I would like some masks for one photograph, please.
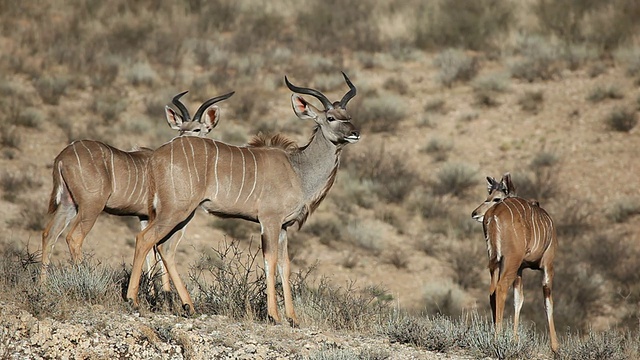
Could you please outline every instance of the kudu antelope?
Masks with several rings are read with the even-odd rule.
[[[545,210],[540,207],[537,201],[527,200],[517,196],[509,173],[506,173],[500,182],[487,176],[489,197],[472,212],[472,217],[483,224],[483,229],[488,251],[489,263],[488,267],[491,275],[490,290],[490,302],[496,333],[500,333],[506,298],[510,286],[514,287],[514,333],[517,338],[519,315],[524,299],[522,277],[522,271],[526,268],[543,271],[542,283],[544,302],[550,337],[550,344],[553,351],[557,353],[558,345],[553,316],[552,284],[554,273],[553,262],[557,247],[556,231],[552,219]]]
[[[45,279],[53,246],[64,230],[72,223],[66,239],[73,262],[78,263],[82,257],[81,249],[84,239],[92,228],[101,212],[125,216],[137,216],[140,220],[142,228],[146,227],[148,216],[147,193],[147,163],[152,153],[151,149],[144,148],[132,151],[123,151],[98,141],[88,140],[73,141],[55,157],[53,168],[53,188],[49,204],[49,214],[53,215],[42,233],[42,261],[41,280]],[[165,107],[166,118],[170,126],[182,135],[196,135],[205,136],[217,125],[220,115],[219,108],[214,104],[230,97],[233,92],[208,100],[199,107],[191,122],[188,109],[179,101],[186,91],[172,98],[173,104],[180,110],[181,116],[168,106]]]
[[[171,234],[187,224],[199,205],[209,213],[223,217],[240,218],[259,223],[261,227],[261,238],[266,277],[268,314],[273,322],[280,323],[276,299],[276,265],[282,281],[286,316],[293,326],[299,324],[294,310],[290,282],[290,265],[287,244],[287,228],[296,223],[301,227],[309,215],[323,200],[335,181],[341,152],[345,144],[356,143],[360,138],[360,133],[351,122],[351,118],[346,109],[347,104],[356,94],[356,88],[343,72],[344,78],[350,89],[340,101],[332,102],[318,90],[293,86],[285,76],[285,83],[294,93],[291,99],[294,112],[300,119],[315,121],[315,127],[308,143],[301,148],[279,134],[269,138],[257,136],[246,146],[234,146],[209,139],[190,137],[176,138],[156,150],[150,161],[150,199],[154,213],[148,227],[138,234],[127,296],[134,307],[138,306],[138,291],[143,259],[154,245],[165,242]],[[177,272],[174,256],[176,243],[172,240],[157,247],[187,312],[192,313],[194,309],[192,300]],[[324,108],[319,110],[298,94],[311,95],[320,101]]]

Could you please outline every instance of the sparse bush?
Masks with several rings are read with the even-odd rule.
[[[409,344],[432,351],[445,353],[460,346],[466,330],[464,324],[452,321],[449,317],[439,315],[431,317],[399,316],[391,320],[382,331],[393,342],[397,342],[403,344]]]
[[[468,189],[477,184],[476,171],[464,164],[454,163],[446,163],[436,175],[436,180],[433,186],[434,195],[443,195],[450,194],[459,197],[464,195]]]
[[[449,141],[436,138],[431,138],[428,142],[426,146],[421,149],[421,151],[431,155],[435,161],[441,162],[447,160],[449,153],[453,149],[453,144]]]
[[[635,76],[640,75],[640,47],[621,47],[616,50],[613,55],[615,59],[618,64],[626,66],[626,71],[627,75],[631,76]]]
[[[514,11],[513,4],[507,1],[499,0],[482,0],[470,2],[463,0],[447,0],[437,2],[435,6],[430,4],[424,5],[416,11],[418,17],[415,32],[415,43],[417,47],[424,49],[438,47],[460,47],[473,50],[484,50],[497,48],[499,39],[507,34],[514,20]]]
[[[304,38],[308,41],[307,47],[321,52],[338,47],[343,46],[351,50],[355,50],[375,52],[382,49],[383,44],[378,21],[371,21],[371,16],[376,13],[380,2],[373,0],[360,1],[351,3],[346,8],[341,0],[313,0],[298,11],[295,21]],[[336,38],[340,40],[336,44]],[[336,12],[335,9],[342,9]]]
[[[248,251],[243,251],[236,240],[229,242],[225,240],[214,250],[215,262],[208,258],[203,258],[196,267],[192,268],[190,276],[192,281],[199,290],[196,304],[202,312],[223,315],[236,319],[261,320],[267,319],[266,289],[266,282],[264,272],[258,270],[256,260],[259,253],[259,249],[254,250],[249,247]]]
[[[500,93],[505,92],[508,88],[508,75],[503,73],[496,74],[489,74],[477,78],[471,83],[474,90],[474,95],[476,100],[476,104],[491,107],[499,105],[499,102],[494,98]]]
[[[550,43],[547,39],[537,36],[524,36],[518,39],[516,50],[522,58],[514,60],[509,66],[512,77],[525,80],[532,82],[536,80],[550,80],[559,74],[560,68],[558,62],[561,56],[561,52],[559,48]]]
[[[471,80],[477,74],[479,66],[478,63],[477,58],[467,55],[464,51],[457,49],[447,49],[437,55],[434,61],[434,65],[440,70],[437,76],[437,80],[444,86],[451,87],[455,82],[460,81],[465,82]]]
[[[605,359],[618,360],[637,358],[639,356],[637,346],[634,350],[634,344],[638,340],[632,338],[633,334],[625,334],[615,330],[609,330],[601,332],[596,332],[590,329],[586,336],[579,334],[569,335],[560,350],[557,358],[563,360],[572,360],[576,359],[593,360]]]
[[[303,305],[301,309],[304,316],[310,318],[317,324],[323,324],[335,330],[354,330],[366,331],[371,330],[373,326],[385,320],[391,314],[388,303],[393,298],[382,289],[375,287],[367,287],[363,289],[358,289],[353,282],[349,282],[345,288],[333,287],[328,279],[322,278],[317,286],[313,287],[300,277],[295,287],[295,292]]]
[[[607,217],[612,221],[618,223],[622,223],[627,221],[632,216],[640,214],[640,202],[636,200],[628,199],[624,199],[614,204],[611,210],[608,212]]]
[[[485,253],[476,238],[469,240],[458,240],[456,244],[448,247],[447,254],[448,260],[453,270],[455,283],[464,289],[477,288],[483,283],[478,269],[483,268],[476,265],[485,261]],[[479,224],[473,224],[477,230]]]
[[[41,202],[28,201],[23,204],[18,216],[7,220],[6,222],[9,227],[20,227],[26,230],[35,231],[43,231],[46,223],[46,217],[42,216],[46,211],[45,204]]]
[[[588,100],[594,103],[600,102],[607,99],[623,99],[624,95],[617,86],[611,86],[607,87],[597,86],[591,90],[587,96],[587,100]]]
[[[442,99],[436,98],[428,101],[427,102],[424,106],[424,110],[427,112],[438,112],[443,114],[446,113],[446,101]]]
[[[244,240],[249,238],[252,232],[250,225],[246,220],[229,218],[215,218],[210,224],[210,226],[221,230],[226,234],[234,239],[239,240]]]
[[[101,303],[107,299],[114,300],[115,296],[118,292],[120,278],[118,273],[108,266],[88,260],[82,260],[84,261],[76,265],[70,264],[66,266],[54,265],[50,265],[47,270],[46,290],[55,298],[63,298],[68,301],[76,301],[84,303],[95,304]]]
[[[513,326],[507,323],[503,323],[503,331],[495,336],[493,324],[486,320],[474,315],[464,338],[464,347],[469,349],[483,357],[490,357],[500,359],[527,359],[534,358],[541,346],[540,342],[535,333],[533,328],[526,326],[526,324],[521,324],[518,330],[519,336],[518,340],[514,339]]]
[[[396,249],[389,253],[386,258],[386,262],[392,265],[397,269],[406,269],[408,265],[408,258],[407,254],[400,250]]]
[[[258,49],[263,48],[271,48],[274,43],[278,43],[282,40],[281,25],[285,20],[282,15],[277,12],[265,12],[263,7],[260,11],[249,11],[243,12],[243,26],[238,27],[234,33],[233,48],[239,54],[254,52]]]
[[[359,119],[359,124],[369,132],[393,132],[406,117],[407,113],[405,102],[403,98],[393,95],[381,95],[383,96],[367,97],[361,102],[354,103],[350,110],[355,118]]]
[[[459,316],[464,306],[464,299],[465,295],[464,291],[450,281],[440,280],[427,285],[423,288],[424,300],[423,311],[427,314],[434,315]]]
[[[94,97],[90,107],[91,111],[102,118],[103,122],[110,125],[127,109],[127,99],[115,94],[110,93],[100,96]]]
[[[134,86],[139,86],[143,85],[149,87],[154,85],[158,77],[156,72],[147,61],[143,62],[137,62],[129,67],[125,74],[126,79]]]
[[[401,95],[405,95],[408,93],[409,87],[408,85],[405,81],[400,78],[394,76],[386,79],[383,85],[383,88],[390,91],[393,91]]]
[[[635,127],[638,121],[636,113],[621,107],[615,107],[612,111],[605,119],[606,124],[610,130],[622,132],[628,132]]]
[[[19,195],[27,190],[36,189],[42,186],[42,182],[25,172],[4,172],[0,180],[0,186],[3,192],[3,199],[10,202],[15,202]]]
[[[45,104],[54,105],[58,105],[60,98],[65,94],[69,81],[66,77],[60,76],[52,76],[50,77],[40,77],[35,80],[33,84],[41,98]]]
[[[15,123],[17,125],[29,128],[35,128],[35,129],[39,128],[44,120],[45,115],[39,110],[31,107],[29,107],[20,112],[20,113],[17,117]]]
[[[514,182],[518,195],[522,197],[537,200],[544,206],[544,202],[557,194],[559,190],[556,176],[557,172],[556,168],[560,160],[557,155],[551,152],[543,151],[535,155],[528,167],[532,173],[532,177],[526,175],[514,175]]]
[[[5,148],[14,149],[20,149],[21,144],[22,140],[20,132],[16,126],[9,126],[6,130],[0,133],[0,145]]]
[[[543,105],[544,101],[544,95],[542,90],[534,91],[530,91],[528,90],[518,99],[518,103],[523,111],[530,112],[536,114],[540,111]]]
[[[311,219],[304,227],[304,231],[318,237],[321,244],[329,245],[332,242],[341,240],[341,233],[342,225],[337,219],[333,221],[329,220],[315,220]]]

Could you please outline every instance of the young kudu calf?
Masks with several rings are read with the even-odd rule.
[[[187,224],[200,204],[209,213],[223,217],[240,218],[259,223],[261,227],[262,250],[266,275],[268,314],[275,323],[280,323],[276,299],[276,264],[282,280],[286,317],[295,326],[298,322],[294,309],[290,285],[290,265],[287,246],[287,228],[296,223],[301,227],[309,215],[321,202],[334,183],[343,146],[360,140],[360,133],[351,122],[351,118],[346,109],[347,102],[356,95],[356,88],[343,72],[344,78],[350,89],[339,102],[330,102],[326,96],[316,90],[294,86],[284,77],[288,88],[295,93],[311,95],[323,103],[324,109],[319,110],[298,94],[292,94],[293,110],[300,119],[314,121],[316,125],[310,140],[305,146],[299,147],[279,134],[271,138],[254,138],[248,146],[234,146],[208,139],[189,137],[176,138],[156,150],[150,161],[150,176],[151,200],[154,213],[147,228],[137,235],[136,247],[127,296],[134,307],[138,306],[138,291],[143,259],[154,245],[165,242],[171,234]],[[172,240],[157,247],[188,314],[194,311],[192,300],[177,272],[174,255],[177,244]]]
[[[519,315],[524,299],[523,294],[522,271],[527,268],[543,271],[542,285],[544,298],[544,306],[548,323],[551,349],[556,353],[559,348],[553,317],[552,283],[554,274],[553,262],[557,247],[556,231],[552,219],[545,210],[540,207],[537,201],[531,201],[516,196],[514,187],[509,173],[506,173],[500,182],[487,176],[489,196],[472,214],[473,218],[482,223],[489,256],[489,270],[491,275],[490,292],[490,301],[496,333],[500,332],[508,289],[513,285],[514,291],[514,333],[517,338]]]
[[[123,151],[98,141],[88,140],[73,141],[55,157],[53,168],[53,189],[49,204],[49,214],[54,214],[42,233],[42,259],[41,280],[45,280],[52,249],[58,238],[71,222],[66,239],[72,259],[76,263],[82,259],[81,247],[84,240],[101,212],[125,216],[137,216],[140,220],[142,228],[146,227],[148,218],[147,191],[147,163],[151,156],[153,150],[145,148],[133,151]],[[179,115],[166,105],[165,110],[168,123],[173,129],[178,130],[180,135],[196,135],[205,136],[218,124],[220,111],[215,103],[229,98],[233,92],[207,100],[196,112],[191,122],[187,108],[179,100],[187,91],[175,96],[172,101],[183,115]]]

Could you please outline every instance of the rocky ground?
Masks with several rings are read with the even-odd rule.
[[[288,326],[276,326],[254,322],[235,322],[226,317],[202,315],[192,318],[187,318],[171,315],[128,313],[115,313],[96,306],[81,309],[63,321],[46,318],[40,320],[13,304],[1,303],[0,311],[0,358],[5,359],[291,359],[326,358],[330,354],[331,358],[398,359],[468,359],[472,357],[456,354],[439,354],[405,345],[390,342],[384,336],[322,331],[314,328],[292,328]]]

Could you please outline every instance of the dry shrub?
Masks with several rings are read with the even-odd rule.
[[[316,51],[324,52],[328,49],[336,50],[336,46],[348,48],[349,50],[380,51],[383,47],[378,21],[371,20],[377,16],[385,16],[380,13],[378,1],[370,0],[351,2],[346,6],[341,0],[310,0],[297,14],[296,22],[309,48]]]
[[[528,90],[518,99],[518,103],[523,111],[529,112],[535,114],[537,114],[542,109],[544,101],[544,94],[542,90],[532,91]]]
[[[471,188],[477,184],[476,171],[469,167],[468,165],[459,163],[447,163],[436,173],[436,179],[433,184],[432,189],[434,194],[439,195],[445,195],[450,194],[457,197],[461,197]]]
[[[393,133],[398,127],[402,120],[406,119],[408,113],[406,107],[405,99],[396,95],[378,95],[367,97],[360,101],[354,102],[349,108],[352,115],[358,122],[362,129],[368,132],[384,132]]]
[[[450,87],[456,82],[465,82],[471,80],[478,72],[479,66],[477,58],[466,54],[464,51],[457,49],[450,48],[443,51],[436,56],[434,60],[434,65],[440,70],[437,76],[437,80],[444,86]]]
[[[605,119],[606,124],[610,130],[621,132],[629,132],[637,125],[638,119],[637,113],[622,107],[615,107],[609,114]]]
[[[465,0],[442,0],[437,2],[435,6],[431,5],[424,5],[416,11],[418,18],[415,34],[415,43],[418,48],[459,47],[474,50],[486,50],[498,47],[498,40],[502,37],[506,36],[514,21],[514,8],[512,2],[501,0],[482,0],[470,2]]]

